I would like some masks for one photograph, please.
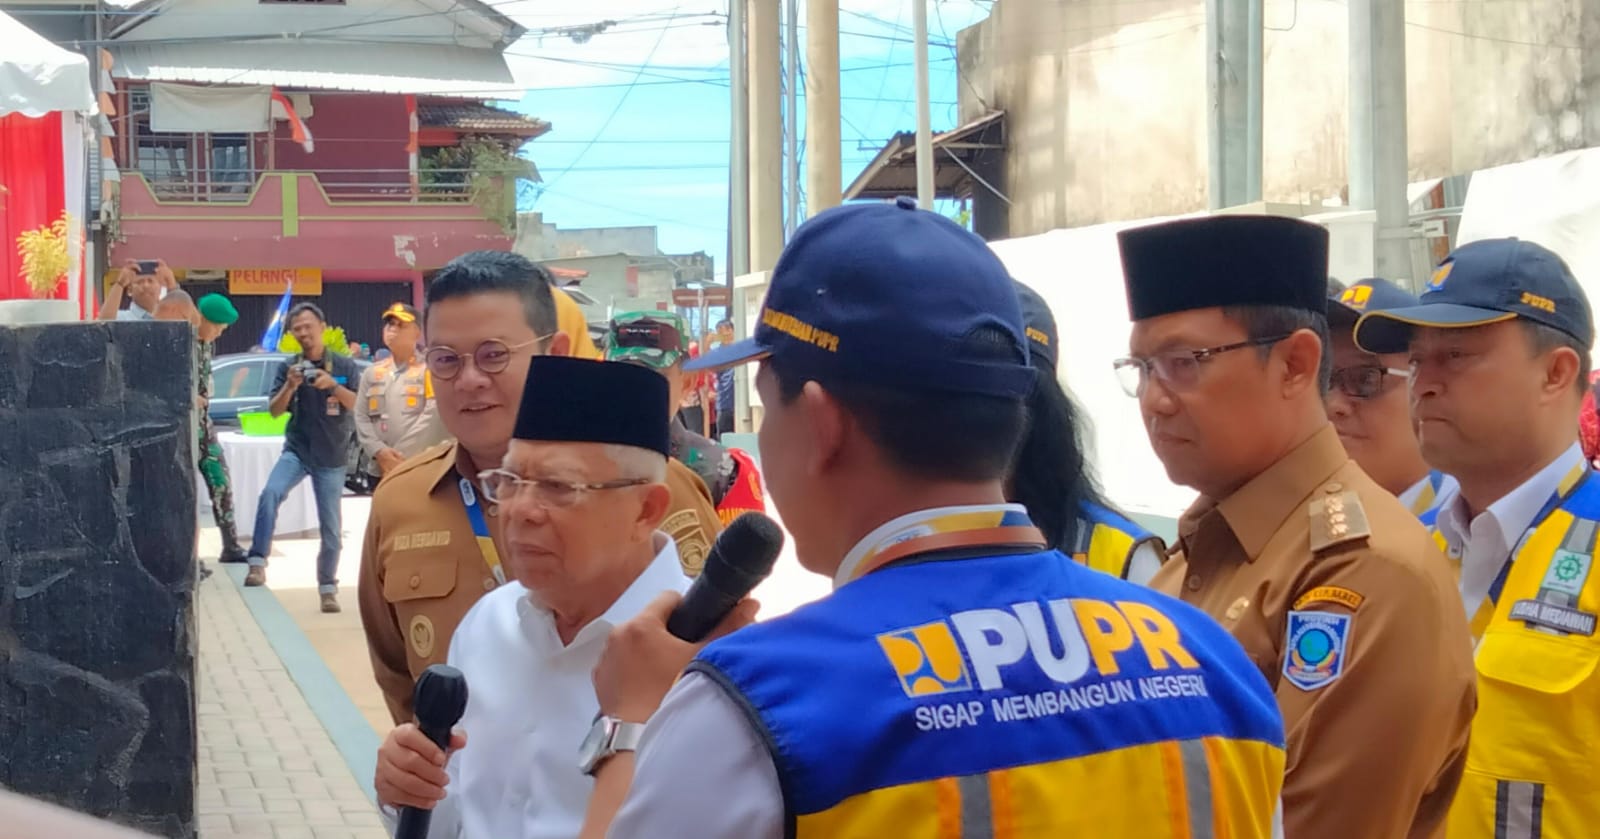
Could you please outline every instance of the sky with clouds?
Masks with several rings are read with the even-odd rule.
[[[551,122],[554,130],[525,147],[545,178],[537,196],[525,195],[522,208],[543,211],[546,221],[564,228],[656,224],[663,252],[708,252],[722,273],[725,256],[730,121],[726,22],[727,0],[590,0],[556,5],[544,0],[519,0],[494,5],[530,29],[530,34],[508,50],[508,62],[528,92],[512,107]],[[841,0],[842,177],[847,184],[894,132],[915,129],[912,0]],[[981,0],[929,0],[931,115],[934,132],[956,125],[955,32],[987,16],[990,4]],[[608,21],[614,24],[586,39],[568,34],[571,29]],[[804,69],[805,8],[800,9],[800,59]],[[802,83],[799,125],[804,141],[804,99]]]

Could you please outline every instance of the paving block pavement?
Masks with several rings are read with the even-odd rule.
[[[384,839],[387,835],[375,810],[333,740],[274,651],[229,574],[213,566],[215,573],[201,583],[198,600],[199,668],[198,690],[199,766],[197,808],[200,839]]]

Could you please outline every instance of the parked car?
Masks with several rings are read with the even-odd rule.
[[[292,356],[285,353],[234,353],[214,357],[212,367],[212,397],[207,411],[211,419],[219,428],[236,429],[241,425],[238,416],[243,413],[267,411],[271,396],[271,390],[278,367]],[[346,485],[353,493],[369,494],[378,483],[377,468],[352,434],[350,438]],[[352,359],[363,373],[371,364],[369,360]],[[357,383],[351,382],[352,390]]]

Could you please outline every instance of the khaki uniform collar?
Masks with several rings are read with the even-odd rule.
[[[1306,498],[1350,460],[1333,427],[1329,423],[1284,457],[1224,499],[1217,500],[1202,496],[1182,516],[1179,527],[1181,540],[1186,541],[1200,529],[1213,510],[1225,521],[1249,561],[1254,561],[1277,531],[1300,507]]]
[[[466,456],[458,442],[452,440],[446,447],[431,459],[414,467],[412,470],[430,491],[436,488],[447,478],[454,478],[464,474],[465,465],[464,460]]]

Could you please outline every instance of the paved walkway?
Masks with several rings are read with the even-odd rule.
[[[214,574],[200,585],[198,600],[199,668],[199,783],[197,804],[200,839],[247,837],[254,839],[381,839],[386,836],[374,807],[337,744],[292,677],[238,587],[237,566],[219,568],[213,563]]]

